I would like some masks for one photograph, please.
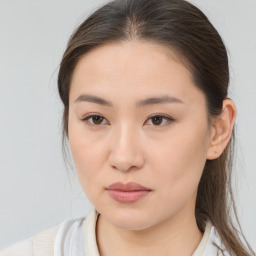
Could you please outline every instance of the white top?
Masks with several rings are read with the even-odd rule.
[[[96,241],[96,224],[99,213],[93,208],[87,217],[66,220],[57,225],[52,227],[37,234],[28,239],[24,240],[9,247],[0,253],[0,256],[78,256],[100,256],[99,253]],[[225,250],[222,255],[227,256],[233,256],[226,252],[224,246],[216,229],[208,218],[203,236],[197,248],[192,256],[218,256],[218,248],[213,243]]]

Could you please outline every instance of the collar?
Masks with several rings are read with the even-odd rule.
[[[214,243],[221,248],[224,249],[224,256],[231,256],[231,255],[227,253],[218,233],[216,229],[212,224],[209,218],[208,217],[206,224],[205,230],[202,238],[198,246],[192,256],[214,256],[218,255],[218,250],[219,250],[214,244]],[[96,225],[99,214],[96,210],[97,209],[93,208],[85,219],[83,225],[84,223],[84,256],[100,256],[99,253],[97,244],[96,239]]]

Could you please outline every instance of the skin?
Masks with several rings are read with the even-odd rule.
[[[206,100],[204,94],[197,88],[193,82],[191,73],[180,61],[173,51],[163,46],[147,42],[130,41],[107,44],[94,49],[82,57],[76,66],[71,83],[69,115],[69,143],[80,183],[86,195],[100,214],[97,222],[96,235],[100,255],[148,255],[192,255],[199,243],[203,235],[197,227],[194,211],[197,188],[206,160],[218,158],[225,148],[230,138],[235,119],[236,110],[233,102],[229,99],[223,100],[223,114],[210,125],[207,120]],[[152,190],[148,195],[133,203],[125,204],[115,201],[109,194],[106,188],[113,183],[118,181],[125,183],[133,181]],[[177,98],[183,103],[174,102],[149,105],[140,107],[136,106],[136,102],[141,100],[165,95]],[[100,97],[112,103],[112,107],[100,105],[96,103],[76,100],[81,94],[88,94]],[[98,121],[92,118],[86,121],[82,119],[90,114],[100,115],[104,118]],[[155,121],[151,116],[162,115],[174,119],[168,122],[165,118]]]

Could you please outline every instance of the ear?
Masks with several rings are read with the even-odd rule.
[[[212,123],[211,129],[211,133],[208,150],[207,153],[207,158],[208,160],[212,160],[217,158],[222,154],[226,147],[230,139],[235,121],[236,115],[236,107],[234,103],[231,99],[227,98],[223,100],[222,111],[222,112],[220,116],[216,117]]]

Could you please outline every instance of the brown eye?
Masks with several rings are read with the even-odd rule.
[[[101,124],[101,123],[103,119],[101,116],[93,116],[92,119],[95,124]]]
[[[162,123],[162,119],[164,119],[160,116],[156,116],[152,118],[152,123],[156,125],[160,125]]]
[[[98,126],[102,125],[102,122],[105,118],[99,115],[89,115],[83,119],[82,120],[86,122],[90,125],[94,125]],[[91,122],[89,121],[90,119],[91,121]]]
[[[153,125],[156,126],[162,126],[160,125],[164,122],[162,121],[165,120],[165,123],[170,123],[168,122],[175,121],[173,119],[166,116],[160,115],[156,115],[150,118],[150,120],[152,120]]]

